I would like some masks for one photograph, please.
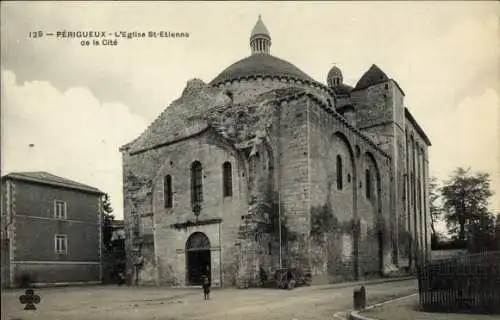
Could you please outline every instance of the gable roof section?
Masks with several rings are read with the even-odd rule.
[[[180,98],[176,100],[162,112],[138,138],[122,147],[121,150],[126,150],[131,154],[139,153],[143,151],[152,149],[158,146],[190,136],[205,129],[208,125],[202,121],[192,121],[188,120],[207,113],[215,108],[226,105],[230,102],[230,98],[223,90],[208,86],[202,81],[198,79],[194,79],[189,81]]]
[[[368,71],[366,71],[357,83],[354,89],[355,90],[360,90],[365,89],[373,85],[385,82],[391,79],[377,66],[374,64],[372,64]]]
[[[2,179],[6,179],[6,178],[23,181],[37,183],[59,187],[77,190],[98,194],[103,194],[103,192],[98,189],[94,187],[83,184],[78,182],[54,175],[50,173],[42,171],[37,172],[16,172],[10,173],[2,177]]]

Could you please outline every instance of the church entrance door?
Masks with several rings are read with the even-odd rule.
[[[207,236],[201,232],[196,232],[190,235],[186,243],[186,256],[187,278],[187,285],[201,285],[203,282],[203,276],[207,276],[211,281],[211,259],[210,242]]]

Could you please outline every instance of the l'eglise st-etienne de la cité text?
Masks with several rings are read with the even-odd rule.
[[[161,31],[134,32],[131,32],[119,31],[114,33],[115,38],[125,38],[129,39],[138,38],[147,38],[145,37],[152,38],[188,38],[190,33],[186,32]]]

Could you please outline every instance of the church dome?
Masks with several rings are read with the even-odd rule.
[[[355,90],[360,90],[365,89],[373,85],[374,85],[385,82],[389,80],[389,78],[379,67],[374,64],[373,64],[368,71],[365,72],[358,82],[355,87]]]
[[[263,21],[260,14],[258,20],[252,31],[250,39],[251,55],[232,64],[224,70],[209,83],[212,85],[217,85],[225,82],[239,79],[259,76],[264,77],[268,77],[289,78],[297,80],[301,80],[311,82],[316,82],[316,81],[292,64],[286,61],[270,55],[271,37],[268,30]]]
[[[341,71],[338,67],[334,65],[330,70],[328,73],[327,78],[327,83],[329,87],[334,87],[339,85],[343,83],[343,76]]]
[[[246,77],[255,76],[280,77],[289,78],[293,78],[297,80],[303,80],[312,82],[316,82],[315,80],[292,64],[286,61],[273,56],[269,54],[252,54],[252,55],[236,62],[229,66],[210,82],[211,85],[214,85],[233,80]]]

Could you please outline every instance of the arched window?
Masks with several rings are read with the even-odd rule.
[[[172,179],[171,175],[167,175],[164,179],[164,207],[167,208],[172,208],[173,206],[173,196],[172,183]]]
[[[338,190],[342,190],[343,186],[343,174],[342,159],[340,155],[337,155],[336,160],[337,181],[337,188]]]
[[[232,187],[232,167],[230,162],[225,162],[223,165],[223,197],[225,197],[232,196],[233,192]]]
[[[192,163],[191,170],[191,200],[192,204],[198,204],[202,202],[203,200],[202,170],[202,166],[200,162],[196,161]]]
[[[371,183],[371,178],[370,171],[371,170],[367,169],[365,171],[365,186],[366,198],[369,199],[371,198],[372,191],[371,188],[372,188]]]

